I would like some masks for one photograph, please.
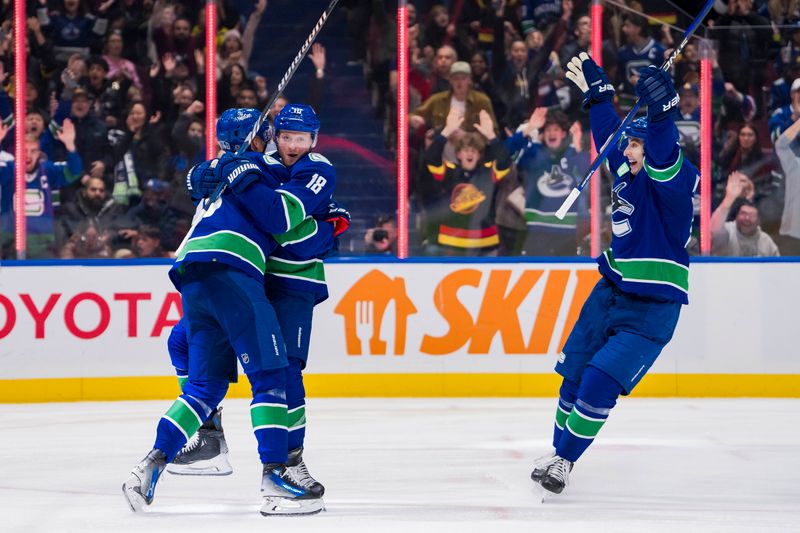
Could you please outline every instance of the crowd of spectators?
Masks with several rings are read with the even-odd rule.
[[[27,182],[26,186],[27,258],[169,257],[188,231],[194,209],[182,185],[187,171],[205,158],[205,1],[197,0],[173,2],[157,0],[38,0],[27,2],[27,70],[25,135]],[[217,0],[217,110],[233,107],[262,107],[269,97],[265,78],[247,67],[267,0]],[[1,257],[14,257],[14,165],[13,106],[14,92],[13,3],[3,1],[0,9],[0,165]],[[317,43],[309,55],[320,79],[325,67],[325,49]],[[279,97],[276,110],[287,102]]]
[[[29,258],[168,257],[185,235],[194,209],[182,186],[186,171],[205,157],[204,0],[36,0],[27,3],[26,169],[27,185],[25,197]],[[556,209],[589,165],[588,116],[581,110],[579,93],[566,81],[563,65],[579,52],[591,50],[590,0],[411,0],[408,4],[410,74],[409,85],[412,220],[411,253],[438,255],[588,255],[590,211],[584,194],[563,222],[553,217]],[[713,250],[714,254],[800,255],[799,176],[788,169],[800,169],[800,2],[789,0],[732,0],[717,2],[701,38],[690,41],[672,69],[681,98],[677,122],[686,158],[699,163],[699,67],[701,54],[709,47],[713,66]],[[617,89],[616,103],[621,114],[631,107],[639,68],[661,63],[691,18],[669,2],[622,0],[604,4],[602,63]],[[396,145],[396,10],[390,1],[344,0],[352,64],[363,64],[377,114],[385,119],[387,146]],[[267,1],[217,0],[217,108],[263,106],[270,99],[265,78],[248,68]],[[0,2],[0,254],[14,257],[13,140],[14,60],[12,2]],[[365,250],[390,254],[395,248],[396,224],[389,215],[366,233]],[[318,103],[325,69],[325,48],[316,43],[309,56],[316,70],[309,97]],[[610,176],[604,173],[602,197],[608,210]],[[654,11],[668,17],[671,24],[642,15]],[[752,244],[767,239],[775,246]],[[756,220],[748,226],[738,219]]]
[[[439,2],[418,0],[409,4],[409,109],[412,204],[417,211],[416,244],[418,253],[434,255],[589,255],[589,209],[583,194],[563,222],[553,215],[578,180],[582,179],[589,165],[588,115],[581,110],[581,94],[566,80],[564,64],[580,52],[591,52],[591,25],[589,0],[454,0]],[[699,74],[701,54],[707,53],[712,65],[713,125],[712,216],[713,255],[800,255],[797,171],[800,167],[800,141],[796,140],[800,115],[800,2],[785,0],[730,0],[716,2],[699,38],[691,40],[671,69],[681,100],[676,119],[685,156],[699,166],[700,124]],[[640,68],[653,64],[660,66],[693,17],[671,2],[622,0],[603,4],[602,64],[616,88],[615,104],[621,115],[631,109],[635,99],[634,89]],[[611,174],[603,171],[603,221],[608,225]],[[700,253],[696,237],[689,245],[692,253]],[[481,127],[485,119],[493,125],[492,131]],[[611,233],[605,228],[603,246]],[[644,13],[659,13],[660,20]]]

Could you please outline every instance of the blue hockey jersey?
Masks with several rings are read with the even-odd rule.
[[[562,221],[554,215],[589,167],[588,154],[576,152],[572,145],[558,151],[553,151],[545,147],[538,141],[530,141],[519,131],[504,142],[511,153],[521,152],[516,160],[525,193],[525,217],[529,230],[535,228],[540,233],[545,233],[575,236],[577,220],[578,216],[588,217],[588,209],[585,196],[580,196]]]
[[[657,297],[688,304],[688,275],[689,257],[685,247],[689,239],[693,220],[693,197],[700,177],[697,168],[685,158],[678,144],[678,134],[674,121],[667,119],[649,123],[644,148],[644,168],[634,176],[630,173],[628,161],[623,152],[625,144],[611,150],[606,162],[614,178],[612,189],[612,246],[597,258],[600,272],[624,291],[641,295]],[[601,146],[621,122],[610,101],[593,105],[590,110],[591,127],[596,145]]]
[[[326,213],[331,191],[335,181],[335,174],[327,160],[317,154],[309,154],[310,164],[293,165],[291,173],[274,154],[247,152],[243,157],[249,161],[245,171],[258,172],[259,180],[248,187],[244,194],[235,195],[227,190],[206,212],[206,216],[195,229],[184,247],[179,252],[171,274],[174,284],[179,276],[181,264],[194,261],[223,261],[263,281],[265,274],[272,283],[278,283],[314,293],[318,302],[328,297],[321,257],[333,246],[333,225],[319,222],[312,215]],[[205,162],[193,168],[187,176],[187,187],[192,194],[192,179],[214,162]],[[212,217],[211,209],[218,204],[225,207],[217,220],[205,220]],[[219,246],[220,237],[215,235],[210,241],[208,236],[224,228],[225,247]],[[332,170],[320,168],[315,164],[323,160]],[[242,251],[250,249],[251,260],[242,256]],[[246,237],[253,242],[248,246],[240,237]],[[253,244],[260,249],[261,254],[256,254]]]
[[[77,152],[67,152],[67,161],[40,161],[33,172],[26,174],[25,202],[26,222],[26,230],[29,235],[48,234],[53,234],[54,228],[54,192],[78,179],[81,175],[83,168],[81,157]],[[15,179],[15,162],[11,160],[0,161],[0,211],[3,217],[3,226],[6,231],[13,231],[14,222],[13,215],[14,208],[13,201],[16,186]]]
[[[330,250],[333,245],[333,225],[328,223],[318,223],[315,217],[326,216],[336,182],[336,172],[329,160],[320,154],[311,152],[289,167],[290,180],[277,189],[279,193],[296,195],[303,208],[307,220],[302,226],[274,236],[280,245],[267,260],[267,283],[282,286],[292,290],[300,290],[314,293],[317,303],[327,299],[328,295],[322,256]]]
[[[628,44],[619,49],[618,56],[618,81],[621,85],[620,104],[622,108],[629,108],[635,100],[635,84],[632,80],[639,75],[639,70],[646,68],[654,64],[658,65],[662,62],[665,49],[661,44],[651,37],[641,48],[636,48],[632,45]]]

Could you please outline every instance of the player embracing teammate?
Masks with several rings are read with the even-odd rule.
[[[261,491],[263,499],[262,515],[311,514],[322,511],[324,487],[310,476],[302,458],[305,418],[302,373],[307,358],[313,306],[328,297],[321,257],[332,247],[333,237],[348,227],[349,215],[331,200],[337,174],[327,158],[312,152],[320,125],[312,108],[289,103],[276,118],[277,152],[262,154],[270,139],[269,126],[263,125],[242,157],[235,154],[257,121],[258,110],[241,109],[225,111],[218,124],[220,144],[227,154],[190,170],[187,183],[196,201],[210,195],[223,180],[226,190],[211,202],[179,251],[169,276],[182,295],[184,318],[169,338],[170,355],[182,381],[182,393],[159,422],[154,448],[134,469],[122,489],[134,512],[152,503],[156,483],[167,464],[175,461],[177,473],[230,473],[217,409],[230,383],[237,380],[237,358],[252,387],[251,418],[263,467]],[[200,438],[181,450],[200,428]]]
[[[699,171],[681,153],[674,118],[679,98],[668,72],[652,66],[641,70],[635,93],[647,104],[647,118],[634,119],[626,129],[618,147],[609,153],[607,163],[614,177],[612,188],[612,245],[597,258],[601,277],[586,301],[554,369],[563,377],[555,419],[553,453],[538,460],[530,477],[549,493],[561,493],[567,485],[572,467],[594,440],[620,395],[628,395],[646,373],[673,335],[682,305],[688,303],[688,255],[685,246],[690,236],[693,216],[693,198],[699,179]],[[569,61],[567,77],[583,92],[583,107],[589,110],[592,132],[596,146],[601,146],[622,123],[613,106],[614,90],[605,73],[585,52]]]

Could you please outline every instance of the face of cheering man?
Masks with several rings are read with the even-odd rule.
[[[628,138],[628,144],[623,154],[628,160],[631,174],[635,176],[643,167],[644,151],[644,143],[642,139],[634,138]]]

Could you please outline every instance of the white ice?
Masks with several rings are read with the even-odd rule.
[[[595,443],[575,467],[566,493],[542,502],[529,477],[533,460],[549,450],[554,401],[545,399],[470,399],[311,399],[308,403],[309,428],[305,456],[311,472],[326,485],[326,513],[304,518],[264,518],[258,513],[260,472],[246,399],[224,401],[224,423],[235,473],[229,477],[205,478],[165,475],[157,488],[155,501],[145,514],[132,514],[119,488],[132,467],[149,451],[158,419],[171,401],[0,405],[3,435],[0,447],[0,532],[221,532],[260,531],[313,532],[476,531],[493,533],[526,532],[776,532],[800,531],[800,400],[743,399],[622,399]]]

